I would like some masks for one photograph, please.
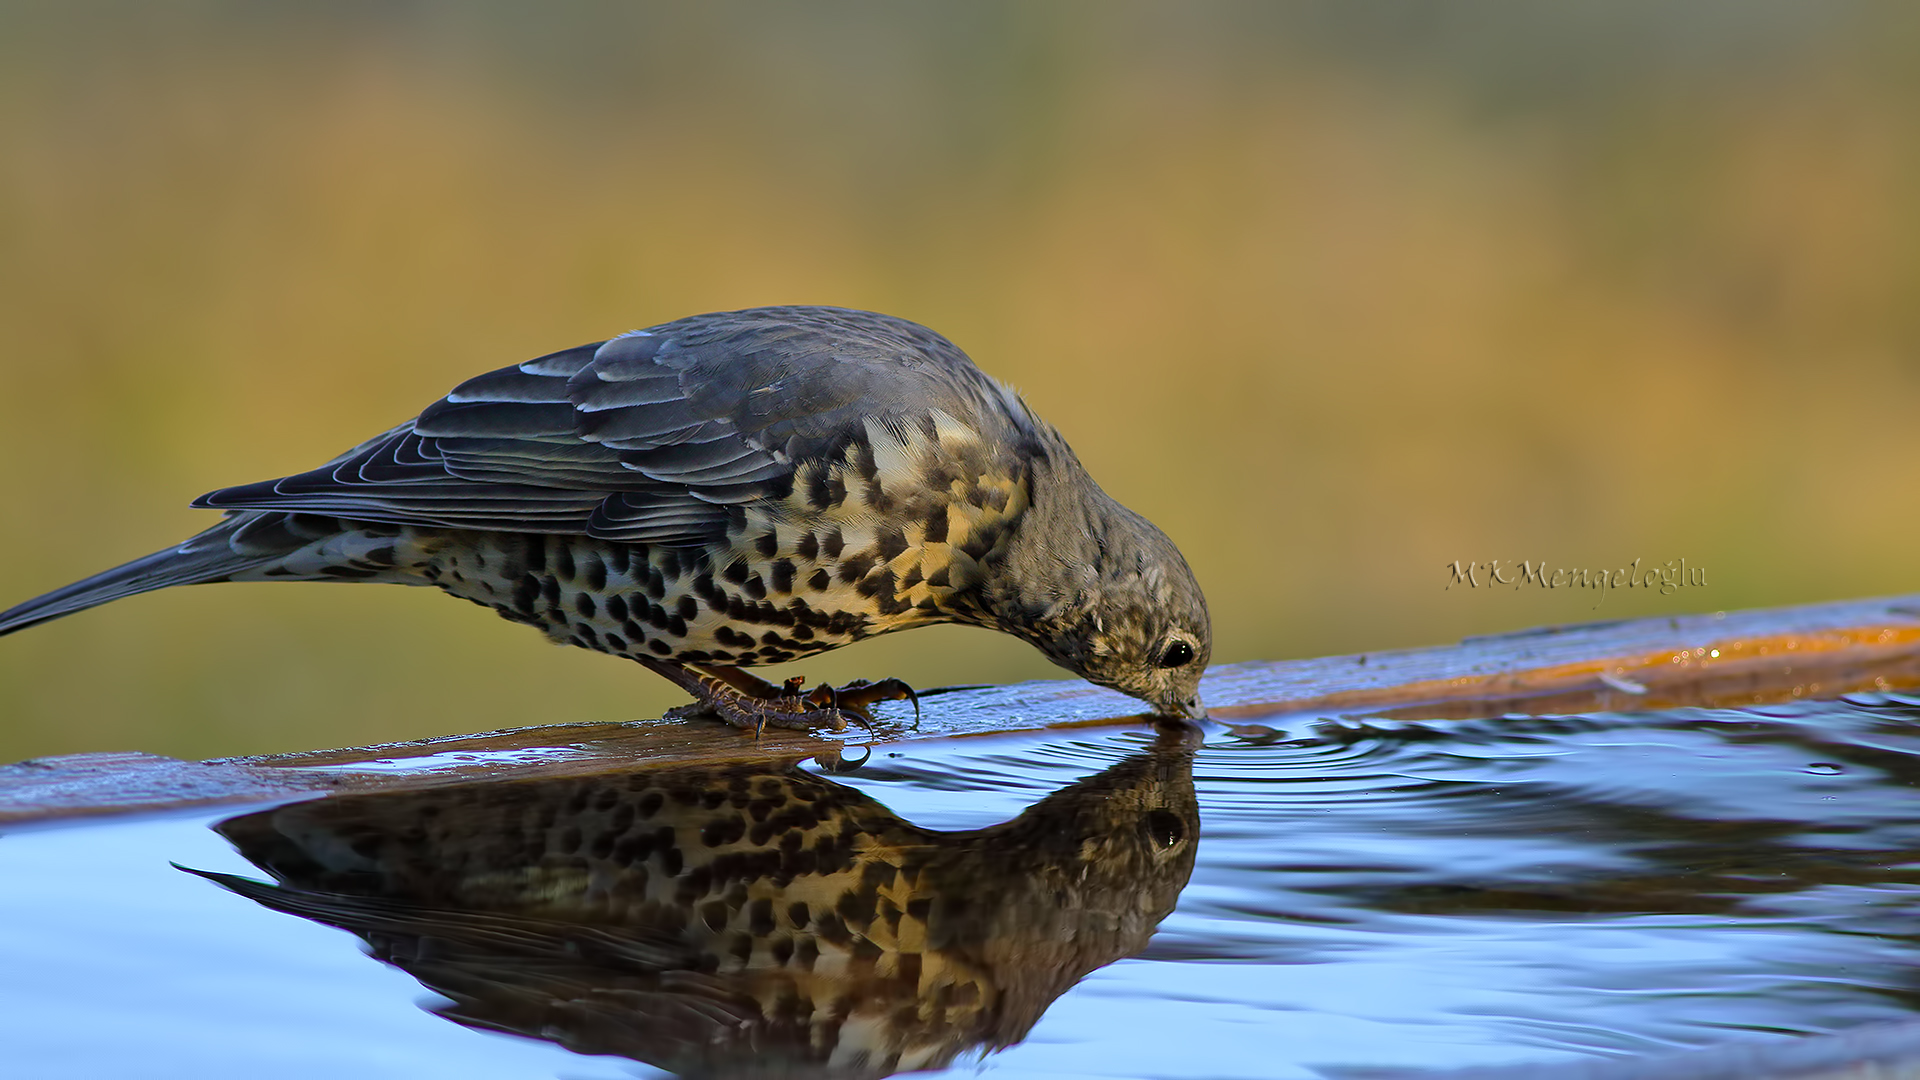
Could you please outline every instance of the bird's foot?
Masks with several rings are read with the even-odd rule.
[[[870,731],[875,721],[869,707],[882,700],[908,700],[914,704],[916,728],[920,719],[917,696],[905,682],[891,678],[873,682],[857,680],[839,688],[823,683],[806,692],[804,677],[791,678],[778,686],[736,667],[704,664],[679,665],[643,658],[641,663],[679,685],[697,699],[694,703],[666,711],[665,718],[717,717],[757,735],[768,726],[801,730],[845,730],[849,719]]]
[[[874,719],[870,711],[871,705],[888,700],[907,700],[912,704],[915,714],[914,729],[918,728],[920,720],[920,708],[917,694],[908,684],[897,678],[890,677],[874,682],[855,680],[839,687],[822,684],[809,693],[809,700],[817,700],[824,692],[832,706],[843,712],[864,718],[864,726],[870,727]]]

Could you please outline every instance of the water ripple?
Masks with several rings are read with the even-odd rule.
[[[1006,1075],[1166,1076],[1323,1076],[1390,1067],[1446,1067],[1648,1053],[1754,1037],[1821,1032],[1914,1015],[1920,998],[1920,697],[1883,694],[1761,707],[1473,720],[1389,720],[1358,714],[1276,718],[1259,725],[1210,725],[1192,760],[1200,828],[1190,883],[1143,953],[1096,970],[1053,1003],[1026,1039],[969,1067]],[[366,992],[356,956],[338,969],[287,959],[273,926],[184,887],[166,857],[217,866],[198,823],[184,819],[169,831],[154,822],[11,836],[0,842],[0,904],[15,927],[125,927],[101,950],[80,929],[43,948],[15,934],[15,957],[56,956],[73,970],[193,971],[208,988],[245,976],[254,991],[223,1006],[239,1017],[260,1000],[304,1001],[309,1012]],[[1155,734],[1139,730],[1050,732],[881,747],[853,772],[832,775],[922,829],[973,830],[1004,823],[1073,781],[1100,773],[1147,748]],[[195,946],[131,929],[153,923],[137,905],[165,894],[181,909],[168,926],[208,928]],[[47,1014],[48,994],[8,1001],[0,990],[0,1013]],[[50,960],[21,985],[50,986],[62,970]],[[192,997],[191,1014],[213,1025],[221,1007]]]

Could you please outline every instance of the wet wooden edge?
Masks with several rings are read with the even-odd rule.
[[[1231,727],[1309,715],[1380,719],[1448,719],[1756,704],[1920,687],[1920,594],[1872,600],[1551,627],[1466,640],[1457,645],[1315,659],[1228,664],[1209,671],[1202,691],[1214,719]],[[546,725],[373,746],[195,762],[139,753],[78,754],[0,765],[0,827],[95,815],[325,796],[330,793],[426,787],[481,777],[556,776],[598,772],[635,763],[693,764],[837,754],[846,743],[877,745],[1059,728],[1139,725],[1148,722],[1133,699],[1077,681],[1039,681],[1006,686],[941,689],[923,694],[919,726],[905,703],[883,704],[877,731],[822,735],[770,730],[758,738],[720,724],[661,721]]]

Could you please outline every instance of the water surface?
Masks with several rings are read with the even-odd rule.
[[[676,935],[657,934],[690,864],[663,879],[662,849],[634,847],[641,799],[696,779],[623,774],[594,782],[529,782],[22,829],[0,839],[0,1038],[11,1074],[26,1076],[371,1076],[576,1077],[664,1075],[635,1057],[687,1068],[635,1033],[695,1000],[728,1031],[760,1000],[784,1002],[798,1041],[779,1051],[773,1028],[753,1029],[760,1054],[706,1061],[720,1074],[780,1060],[796,1070],[832,1009],[845,1010],[822,1074],[875,1075],[891,1063],[861,1048],[913,1044],[892,1067],[951,1060],[964,1070],[1012,1076],[1313,1077],[1388,1069],[1581,1060],[1836,1030],[1915,1012],[1920,699],[1869,695],[1756,709],[1428,722],[1302,717],[1211,729],[1197,748],[1135,730],[1009,736],[883,748],[851,774],[762,766],[752,779],[706,776],[715,790],[779,784],[858,826],[814,827],[800,851],[831,835],[891,853],[887,880],[848,859],[874,907],[815,901],[805,916],[824,950],[805,972],[769,989],[762,962],[793,922],[707,881]],[[612,969],[626,998],[578,1030],[546,1018],[548,1040],[510,1032],[529,1015],[490,1001],[547,1002],[560,986],[598,1003],[612,990],[579,988]],[[736,836],[700,830],[730,816],[723,796],[677,820],[683,858],[754,843],[750,807]],[[811,867],[790,866],[782,888],[812,887]],[[601,865],[641,867],[649,884],[609,876]],[[838,963],[867,981],[823,983]],[[212,881],[169,864],[235,877]]]

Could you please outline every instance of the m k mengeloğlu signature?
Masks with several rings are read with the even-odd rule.
[[[1474,588],[1508,586],[1517,589],[1530,585],[1551,589],[1564,587],[1599,590],[1598,606],[1603,603],[1607,591],[1620,588],[1655,588],[1664,596],[1682,588],[1707,585],[1705,567],[1689,567],[1683,557],[1641,570],[1641,559],[1636,558],[1629,566],[1611,570],[1550,568],[1548,564],[1521,560],[1518,564],[1496,560],[1463,564],[1458,560],[1446,565],[1450,578],[1445,588],[1449,590],[1458,584]]]

